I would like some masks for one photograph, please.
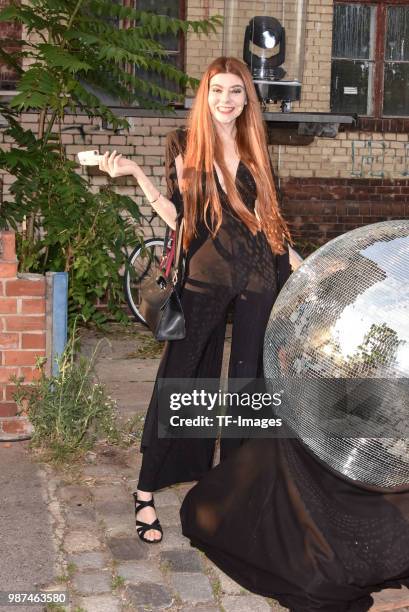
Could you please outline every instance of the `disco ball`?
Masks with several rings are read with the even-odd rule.
[[[266,331],[264,347],[264,372],[268,390],[275,391],[278,378],[283,383],[285,401],[275,412],[298,438],[321,460],[337,472],[362,483],[390,489],[409,485],[409,220],[397,220],[378,223],[353,230],[332,240],[308,257],[286,283],[274,305]]]

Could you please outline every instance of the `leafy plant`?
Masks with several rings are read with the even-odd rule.
[[[96,381],[93,370],[98,349],[98,344],[90,359],[80,356],[75,358],[77,338],[75,328],[64,352],[58,361],[59,373],[54,376],[47,376],[44,367],[44,359],[38,361],[37,367],[40,371],[39,380],[27,386],[21,379],[15,380],[16,386],[15,398],[20,410],[26,413],[34,427],[32,445],[44,451],[52,460],[63,461],[69,458],[79,451],[91,448],[98,438],[103,437],[114,444],[120,442],[120,433],[115,423],[116,409],[115,403],[107,394],[104,386]]]
[[[4,202],[0,210],[0,217],[3,226],[9,226],[17,230],[27,214],[34,217],[34,240],[23,233],[17,235],[17,241],[20,270],[43,273],[47,270],[66,271],[69,275],[69,309],[72,320],[79,313],[83,320],[102,324],[106,316],[95,307],[97,299],[107,294],[109,310],[120,322],[126,317],[121,307],[122,293],[122,284],[119,271],[126,261],[127,249],[139,239],[134,223],[139,219],[139,210],[136,204],[130,197],[118,195],[108,187],[102,189],[96,194],[92,193],[87,182],[75,172],[75,164],[61,156],[57,144],[52,140],[36,139],[30,130],[24,130],[7,108],[4,113],[10,123],[6,133],[20,146],[7,152],[0,151],[0,166],[12,173],[17,178],[11,187],[12,200]]]
[[[123,104],[136,104],[163,110],[169,102],[184,97],[141,76],[141,72],[155,74],[176,84],[183,91],[186,86],[195,87],[197,82],[167,62],[166,52],[159,41],[163,34],[193,31],[208,34],[221,22],[217,16],[204,21],[185,21],[136,10],[109,0],[30,0],[24,3],[12,0],[9,6],[0,11],[0,20],[20,23],[25,27],[26,41],[0,39],[0,59],[19,74],[18,93],[10,103],[10,107],[0,106],[0,112],[8,121],[7,136],[14,142],[10,149],[0,150],[0,168],[14,175],[16,180],[11,189],[12,199],[2,203],[0,210],[0,227],[22,228],[18,241],[18,252],[21,271],[67,271],[70,276],[70,314],[80,314],[85,321],[103,322],[104,316],[95,308],[95,300],[107,292],[109,308],[119,320],[126,318],[118,304],[122,295],[119,273],[126,262],[127,246],[132,247],[140,237],[131,220],[139,220],[139,210],[131,198],[117,195],[108,187],[92,194],[87,182],[77,174],[76,165],[67,159],[62,141],[62,126],[67,113],[83,112],[90,117],[98,117],[115,129],[130,127],[126,119],[116,116],[102,98],[109,98]],[[17,112],[35,109],[39,114],[38,133],[21,128]],[[10,45],[20,48],[11,54],[5,50]],[[123,20],[131,26],[126,28],[118,27]]]
[[[158,39],[163,34],[193,31],[208,34],[222,22],[219,15],[203,21],[187,21],[137,10],[109,0],[32,0],[23,4],[15,0],[0,12],[0,21],[11,21],[23,24],[27,32],[27,41],[22,42],[20,51],[12,55],[0,49],[0,58],[19,72],[21,78],[18,86],[19,92],[10,105],[18,110],[35,109],[42,111],[39,136],[50,133],[56,119],[64,115],[67,109],[75,113],[79,107],[90,115],[102,117],[115,127],[128,127],[127,121],[116,116],[101,100],[99,94],[110,94],[113,98],[129,104],[137,103],[152,108],[164,109],[163,102],[172,101],[177,97],[181,100],[184,96],[168,90],[147,79],[140,77],[131,67],[160,75],[184,88],[197,85],[197,80],[190,77],[166,61],[167,53]],[[3,47],[17,41],[2,39]],[[134,25],[125,28],[119,27],[122,21]],[[156,95],[162,102],[153,101]],[[22,62],[27,64],[27,69],[22,68]],[[45,115],[51,110],[50,119]]]

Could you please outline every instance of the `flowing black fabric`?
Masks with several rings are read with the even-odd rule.
[[[361,485],[343,478],[328,469],[295,439],[250,440],[210,472],[187,494],[181,509],[182,528],[185,535],[226,573],[244,587],[256,593],[274,598],[295,612],[362,612],[368,610],[373,602],[369,594],[383,588],[409,584],[409,492],[390,493]]]
[[[260,231],[253,235],[234,213],[214,171],[223,210],[223,221],[216,237],[212,238],[204,220],[199,221],[197,234],[190,244],[186,259],[186,272],[181,300],[186,322],[186,338],[170,342],[165,347],[157,378],[220,378],[227,311],[232,303],[234,308],[229,378],[254,378],[262,376],[262,351],[265,328],[278,291],[289,273],[288,255],[276,257],[272,252],[264,233]],[[214,439],[158,439],[158,391],[156,383],[148,410],[141,445],[143,456],[138,488],[145,491],[152,491],[179,482],[197,480],[211,468],[214,448]],[[166,167],[168,194],[178,211],[179,216],[183,215],[183,201],[178,187],[175,159],[179,153],[183,154],[186,143],[186,130],[175,130],[167,138]],[[236,184],[245,205],[253,212],[257,194],[255,182],[248,168],[240,161],[237,171]],[[239,441],[222,441],[222,454],[224,458],[230,448],[238,445]]]

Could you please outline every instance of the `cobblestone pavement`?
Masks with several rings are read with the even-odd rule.
[[[85,464],[77,471],[63,475],[49,474],[48,484],[55,514],[64,525],[59,531],[58,547],[64,557],[65,579],[71,598],[70,611],[75,612],[104,612],[158,610],[201,612],[275,612],[286,610],[276,602],[247,592],[220,571],[200,553],[191,547],[181,533],[179,519],[179,507],[190,485],[175,486],[157,493],[154,498],[165,534],[161,544],[147,545],[140,542],[135,533],[131,493],[136,487],[140,456],[136,446],[126,450],[102,445],[87,455]],[[138,413],[143,414],[148,402],[158,364],[157,357],[140,358],[136,351],[141,342],[150,345],[147,336],[137,327],[130,333],[117,331],[108,335],[110,346],[102,347],[97,369],[98,374],[118,403],[121,418],[125,419]],[[373,611],[409,610],[409,591],[392,591],[378,594]],[[89,354],[98,339],[95,333],[83,336],[82,351]]]

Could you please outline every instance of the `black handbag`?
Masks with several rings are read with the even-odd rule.
[[[174,255],[173,261],[162,262],[161,269],[153,271],[149,278],[144,281],[140,289],[141,295],[140,312],[157,341],[179,340],[184,338],[186,334],[184,315],[179,295],[183,265],[182,242],[184,220],[182,219],[176,238],[176,249],[167,254],[166,259]],[[165,238],[164,252],[167,247],[167,234]]]

